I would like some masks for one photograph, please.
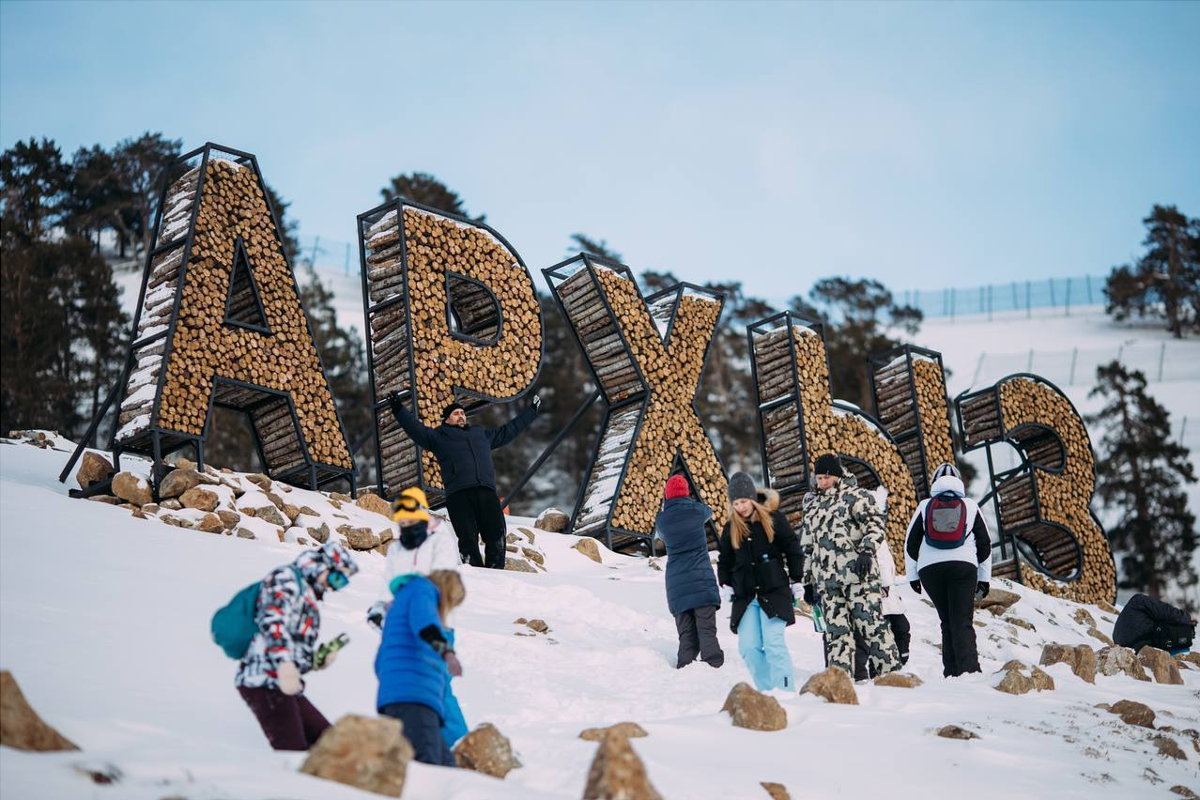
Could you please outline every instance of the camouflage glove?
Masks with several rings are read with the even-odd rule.
[[[873,555],[869,552],[864,551],[859,553],[853,566],[853,570],[856,576],[861,580],[866,578],[870,573],[874,559]]]
[[[809,606],[816,605],[819,601],[819,599],[814,586],[810,585],[806,585],[804,588],[804,600]]]

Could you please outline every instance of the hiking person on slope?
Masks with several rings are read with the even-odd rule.
[[[882,597],[876,560],[877,550],[885,541],[885,527],[876,499],[871,493],[843,481],[844,472],[840,461],[835,454],[823,454],[814,463],[816,491],[804,510],[801,539],[804,562],[805,601],[819,600],[826,618],[829,665],[838,667],[853,677],[857,634],[868,654],[869,666],[877,676],[899,668],[900,663],[891,631],[882,613]]]
[[[666,544],[668,560],[664,577],[669,611],[675,618],[679,640],[676,667],[681,668],[693,662],[698,656],[711,667],[718,668],[724,664],[724,654],[717,639],[716,626],[716,613],[720,605],[720,595],[710,560],[705,526],[712,518],[712,510],[690,496],[690,487],[685,476],[678,474],[668,478],[664,492],[665,500],[655,522],[655,536]]]
[[[461,564],[457,543],[442,518],[430,513],[424,492],[414,487],[404,490],[393,504],[393,521],[398,525],[398,533],[388,550],[380,599],[368,609],[367,622],[380,633],[396,592],[413,577],[429,575],[440,570],[458,572]],[[441,733],[450,748],[469,731],[459,703],[452,690],[451,680],[447,675],[442,702],[443,708]],[[455,647],[455,631],[447,618],[445,632],[450,649]]]
[[[501,427],[489,428],[468,424],[464,407],[456,402],[444,408],[441,424],[435,428],[426,427],[408,411],[399,393],[392,392],[386,399],[399,425],[418,446],[432,452],[439,463],[446,494],[446,505],[464,561],[474,566],[504,569],[506,557],[505,540],[506,526],[496,488],[495,473],[490,451],[510,443],[532,423],[540,410],[541,400],[535,394],[530,406]],[[481,559],[479,547],[480,535],[484,540],[485,554]]]
[[[945,463],[935,469],[929,497],[920,502],[908,527],[905,548],[906,574],[914,591],[926,590],[937,611],[941,622],[943,674],[946,678],[981,671],[973,622],[974,602],[977,592],[986,597],[990,589],[991,565],[991,544],[989,531],[976,502],[966,496],[960,472],[953,464]]]
[[[375,670],[379,683],[377,701],[377,712],[403,722],[403,734],[413,746],[416,760],[428,764],[455,766],[455,759],[441,732],[443,726],[445,685],[451,676],[461,676],[462,668],[446,634],[445,622],[449,611],[463,602],[465,593],[459,572],[438,569],[428,576],[414,576],[398,588],[384,624],[381,643],[375,659]]]
[[[795,692],[794,668],[784,638],[785,628],[795,623],[794,600],[803,592],[799,580],[804,569],[799,540],[784,515],[778,511],[779,495],[773,489],[759,493],[748,473],[737,472],[730,478],[728,520],[719,539],[718,580],[723,587],[724,599],[732,602],[730,627],[739,636],[739,650],[759,691],[777,688]]]
[[[272,747],[277,750],[308,750],[330,724],[303,694],[304,682],[301,676],[311,670],[329,667],[338,652],[333,649],[319,666],[314,665],[315,647],[320,632],[320,616],[317,605],[327,589],[337,591],[345,586],[358,569],[348,549],[339,542],[329,541],[319,549],[304,550],[293,562],[273,569],[261,582],[254,619],[257,631],[240,663],[235,680],[239,693],[253,712]]]

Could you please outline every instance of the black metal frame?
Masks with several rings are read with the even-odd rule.
[[[941,352],[909,344],[904,344],[868,358],[868,367],[872,401],[876,417],[882,421],[875,375],[879,369],[890,363],[902,354],[905,358],[909,377],[910,400],[915,414],[919,408],[916,386],[913,354],[917,354],[937,363],[943,377],[943,391],[945,391],[945,368]],[[911,431],[898,434],[887,431],[897,446],[916,436],[926,485],[922,487],[918,486],[914,477],[914,485],[918,501],[928,496],[928,491],[931,484],[931,467],[924,441],[924,433],[918,413],[916,423]],[[950,403],[946,402],[947,423],[951,421]],[[950,445],[953,451],[953,440]]]
[[[362,287],[367,363],[370,385],[377,485],[381,494],[386,498],[408,487],[388,487],[384,477],[384,464],[379,434],[381,412],[390,413],[386,398],[379,398],[375,367],[374,342],[371,322],[374,315],[402,302],[405,323],[409,328],[407,350],[409,390],[403,395],[415,418],[419,419],[417,404],[418,394],[413,348],[412,318],[409,285],[409,264],[404,223],[404,208],[408,207],[466,226],[486,231],[504,247],[532,280],[532,275],[518,252],[504,236],[486,223],[450,213],[400,196],[356,215],[360,260],[360,278]],[[389,212],[396,211],[401,281],[399,293],[375,303],[371,302],[366,231]],[[544,332],[540,340],[537,371],[524,390],[509,398],[500,398],[457,387],[453,388],[455,398],[465,398],[464,406],[469,414],[489,404],[510,404],[530,393],[540,377],[545,341]],[[490,288],[481,282],[457,272],[446,270],[446,276],[478,284],[490,294],[497,307],[497,333],[494,339],[483,340],[450,329],[451,337],[479,345],[493,345],[500,340],[503,329],[503,308]],[[441,506],[445,500],[442,490],[427,485],[423,467],[423,449],[414,442],[418,484],[426,494],[431,506]],[[447,282],[447,313],[454,313]]]
[[[493,291],[485,284],[477,279],[446,269],[444,276],[448,301],[446,311],[448,322],[452,316],[458,330],[448,326],[449,335],[453,338],[472,344],[487,346],[495,345],[500,339],[503,333],[504,323],[500,302]],[[469,330],[464,330],[461,318],[455,308],[452,298],[451,283],[452,279],[474,284],[482,289],[490,298],[496,309],[496,333],[487,339],[474,336]]]
[[[720,317],[724,310],[725,294],[690,282],[680,282],[647,296],[643,295],[632,269],[616,261],[587,253],[581,253],[542,270],[545,280],[594,381],[598,395],[605,402],[605,412],[585,475],[577,493],[568,529],[573,533],[610,420],[618,413],[628,413],[634,406],[639,406],[637,419],[617,479],[613,500],[609,505],[603,526],[585,536],[603,538],[608,549],[618,552],[644,545],[651,556],[656,552],[652,534],[615,527],[612,522],[618,498],[624,485],[634,447],[639,437],[652,394],[652,388],[630,346],[596,274],[596,268],[612,270],[630,281],[648,313],[655,302],[673,293],[676,295],[667,329],[663,334],[663,346],[668,347],[683,294],[690,289],[711,298],[720,304],[715,331],[719,331]],[[590,359],[558,291],[560,283],[578,274],[579,270],[586,270],[605,311],[614,322],[614,328],[626,356],[634,369],[642,388],[614,403],[604,391],[604,385]],[[700,416],[695,397],[705,373],[713,341],[711,336],[707,342],[691,404],[694,414]],[[675,464],[682,464],[690,485],[694,488],[695,484],[678,447],[675,452]],[[723,473],[724,466],[714,445],[713,451]],[[658,331],[658,325],[651,319],[651,325]],[[622,540],[613,543],[614,534]],[[673,465],[672,474],[678,468]]]
[[[804,421],[804,410],[797,370],[798,365],[795,341],[790,332],[793,327],[807,328],[825,342],[825,326],[822,321],[788,310],[763,318],[746,326],[753,388],[757,411],[756,415],[764,482],[771,485],[771,475],[764,418],[767,413],[790,403],[795,403],[802,471],[798,484],[777,489],[782,500],[808,491],[812,478],[810,471],[812,460],[809,452]],[[788,339],[791,391],[766,402],[761,401],[757,358],[755,348],[755,336],[765,335],[768,328],[786,327],[789,331]],[[841,404],[832,395],[832,386],[828,386],[831,403],[841,411],[860,418],[876,429],[877,433],[898,449],[898,443],[880,419],[859,408]],[[839,459],[861,465],[882,485],[876,468],[860,458],[847,454],[840,454]],[[832,375],[828,348],[824,348],[827,373]]]
[[[1059,583],[1071,583],[1082,579],[1085,563],[1078,534],[1059,524],[1045,519],[1042,514],[1036,469],[1053,475],[1062,474],[1069,456],[1058,432],[1050,428],[1034,423],[1025,423],[1006,430],[1000,401],[1001,387],[1009,381],[1023,379],[1043,384],[1058,394],[1078,417],[1082,418],[1069,398],[1057,385],[1041,376],[1032,373],[1022,372],[1008,375],[996,381],[988,388],[963,392],[954,398],[954,411],[959,428],[964,432],[963,454],[985,448],[989,479],[989,491],[980,502],[981,506],[991,500],[999,534],[1002,561],[1007,561],[1010,548],[1018,582],[1024,583],[1022,562],[1026,561],[1036,571]],[[1062,577],[1047,569],[1030,543],[1021,540],[1021,532],[1036,525],[1051,526],[1067,532],[1073,539],[1081,567],[1074,576]],[[1034,522],[1007,528],[1000,510],[999,493],[1003,484],[1020,474],[1028,474],[1034,503]],[[992,394],[992,404],[997,416],[998,436],[969,445],[966,441],[963,408],[969,400],[988,394]],[[1025,441],[1009,434],[1035,427],[1056,437],[1063,454],[1063,466],[1058,468],[1044,466],[1031,462],[1025,448]],[[1022,463],[1014,468],[1000,472],[996,472],[992,447],[1002,443],[1010,446],[1020,455]],[[1102,533],[1103,527],[1089,503],[1089,514]],[[1088,442],[1093,461],[1092,474],[1095,481],[1095,453],[1088,436]]]
[[[246,253],[243,239],[240,235],[235,238],[234,255],[231,269],[230,282],[225,304],[223,324],[250,330],[267,335],[271,334],[264,307],[261,300],[261,296]],[[229,318],[234,294],[234,287],[239,266],[246,271],[250,289],[259,318],[264,322],[260,326]]]
[[[109,439],[115,470],[120,470],[121,454],[130,453],[151,457],[152,461],[151,483],[155,498],[166,471],[165,456],[188,445],[194,447],[198,467],[204,464],[204,440],[211,417],[206,418],[204,433],[197,435],[169,429],[160,425],[159,418],[163,390],[181,305],[209,163],[214,153],[242,166],[251,168],[272,219],[273,231],[291,278],[293,293],[301,297],[293,266],[284,249],[278,214],[272,205],[255,155],[209,141],[202,146],[180,156],[164,169],[150,247],[147,251],[137,306],[131,329],[131,339],[121,376],[106,402],[93,419],[83,443],[78,446],[60,476],[60,482],[64,482],[103,417],[116,402],[114,421],[119,421],[121,403],[116,398],[126,389],[136,352],[162,340],[163,349],[148,426],[122,441],[116,441],[121,426],[115,423]],[[136,340],[155,258],[176,248],[183,248],[167,331]],[[174,179],[194,169],[191,162],[199,157],[197,183],[186,234],[163,245],[158,245],[168,191]],[[296,431],[306,463],[309,487],[313,489],[335,480],[347,480],[352,494],[357,494],[356,477],[353,465],[348,469],[312,461],[302,430],[297,424]],[[241,382],[217,376],[206,407],[210,416],[218,381],[237,384]],[[297,469],[271,478],[299,486]],[[351,445],[345,437],[345,428],[335,401],[333,410],[348,453]],[[75,497],[94,494],[106,487],[106,483],[71,492]],[[313,338],[312,318],[300,303],[308,335]],[[333,396],[320,353],[317,357],[327,391]],[[273,394],[276,390],[245,383],[244,387]],[[234,259],[242,242],[239,236],[235,241]],[[254,326],[229,322],[226,318],[223,322],[257,330]],[[262,306],[256,285],[252,283],[260,310]],[[234,276],[236,261],[231,264],[231,288]],[[294,403],[289,399],[296,425]],[[253,281],[253,269],[247,272]]]

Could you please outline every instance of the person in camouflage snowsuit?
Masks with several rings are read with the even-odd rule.
[[[817,459],[815,466],[817,490],[813,499],[805,504],[801,535],[801,547],[804,558],[804,580],[810,597],[821,601],[828,628],[829,664],[840,668],[850,675],[854,674],[855,632],[868,649],[868,657],[875,675],[880,675],[898,669],[900,662],[892,634],[882,611],[882,594],[875,558],[876,550],[885,540],[885,527],[874,496],[867,491],[848,485],[841,480],[844,471],[836,455],[826,454]]]

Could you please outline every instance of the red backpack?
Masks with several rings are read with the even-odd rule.
[[[932,497],[926,506],[925,533],[925,540],[930,546],[940,549],[952,549],[962,545],[967,535],[967,508],[962,498],[953,492],[947,491]]]

